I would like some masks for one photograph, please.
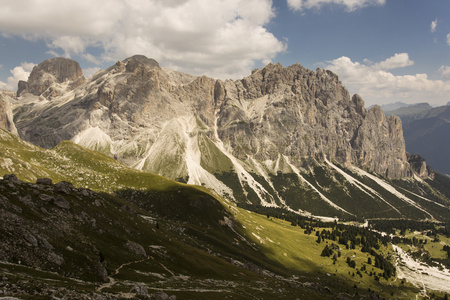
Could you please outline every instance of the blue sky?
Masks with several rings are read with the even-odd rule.
[[[205,74],[212,77],[238,79],[250,74],[252,69],[261,67],[270,62],[279,62],[284,66],[299,63],[312,70],[320,67],[334,71],[351,93],[360,93],[367,105],[391,103],[398,101],[409,103],[428,102],[434,105],[445,105],[450,99],[450,1],[446,0],[201,0],[126,0],[92,1],[27,0],[21,1],[0,0],[0,89],[16,90],[18,80],[25,80],[34,65],[54,56],[65,56],[79,61],[87,78],[96,71],[134,54],[143,54],[160,62],[161,66],[197,75]]]

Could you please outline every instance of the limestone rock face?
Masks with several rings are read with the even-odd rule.
[[[56,96],[56,92],[52,90],[48,91],[49,88],[55,83],[74,82],[74,85],[77,86],[84,82],[84,79],[81,68],[78,62],[70,59],[59,57],[48,59],[33,68],[28,80],[28,87],[23,82],[19,86],[19,91],[27,90],[31,93],[38,96],[47,91],[48,95]]]
[[[86,147],[107,153],[136,168],[174,178],[187,178],[190,183],[206,183],[209,187],[224,188],[212,174],[233,171],[240,172],[240,180],[248,179],[247,171],[261,173],[294,172],[294,168],[302,168],[332,160],[344,166],[353,165],[392,178],[411,176],[412,170],[406,158],[401,122],[397,117],[385,117],[379,106],[366,111],[363,100],[357,95],[351,96],[334,73],[321,69],[311,71],[298,64],[285,68],[278,64],[270,64],[240,80],[216,80],[204,76],[198,77],[162,68],[156,61],[138,55],[126,59],[100,72],[65,96],[57,96],[47,103],[34,107],[23,105],[15,110],[16,125],[25,139],[43,147],[53,147],[62,140],[71,140]],[[43,82],[50,76],[60,81],[81,76],[74,64],[66,62],[61,64],[41,63],[31,74],[28,89],[38,95],[46,84],[33,87],[35,82]]]
[[[357,165],[365,166],[368,169],[389,178],[395,178],[411,176],[412,172],[407,160],[401,120],[395,116],[386,117],[380,107],[376,105],[369,110],[364,120],[355,132],[355,137],[352,142],[352,146],[355,156],[354,160]]]
[[[10,101],[14,101],[14,94],[10,92],[4,91],[0,91],[0,128],[4,129],[12,133],[17,135],[18,134],[13,119],[12,108],[10,102]]]
[[[324,159],[335,160],[344,165],[354,164],[391,178],[410,176],[411,171],[407,161],[400,118],[385,118],[379,106],[366,113],[363,100],[356,94],[351,99],[348,92],[342,85],[337,76],[331,72],[319,69],[315,72],[308,70],[297,64],[287,68],[272,64],[237,82],[226,81],[225,86],[225,96],[220,108],[218,123],[218,132],[220,138],[230,144],[234,155],[240,159],[250,156],[260,161],[276,161],[280,155],[288,157],[290,161],[300,166],[311,160],[323,161]]]
[[[18,87],[16,96],[18,97],[21,96],[22,93],[27,93],[29,92],[28,87],[28,82],[26,81],[20,80],[18,83]]]

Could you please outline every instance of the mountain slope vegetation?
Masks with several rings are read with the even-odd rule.
[[[16,172],[19,176],[6,175],[0,182],[0,202],[2,235],[0,271],[5,279],[0,283],[7,295],[26,297],[33,295],[75,298],[91,298],[101,294],[108,298],[160,296],[164,293],[178,298],[213,299],[254,299],[293,298],[297,297],[335,299],[338,295],[348,298],[373,295],[394,296],[407,299],[417,292],[416,288],[394,277],[380,277],[384,271],[376,266],[367,269],[367,257],[376,258],[371,253],[363,252],[362,243],[350,248],[350,242],[332,249],[339,256],[334,263],[332,257],[321,256],[323,249],[340,242],[323,232],[326,227],[332,232],[334,224],[324,225],[316,221],[306,220],[310,233],[281,219],[248,211],[200,186],[190,186],[158,176],[131,169],[105,155],[85,149],[70,142],[65,142],[50,150],[42,149],[22,141],[6,131],[1,131],[1,149],[13,163],[1,171],[7,173]],[[389,259],[390,247],[382,245],[380,237],[377,253]],[[354,257],[356,269],[346,262],[347,257]],[[322,233],[322,241],[318,244],[316,232]],[[38,179],[43,175],[48,175],[54,180]],[[348,229],[339,227],[341,234]],[[73,180],[78,184],[73,185],[67,181]]]

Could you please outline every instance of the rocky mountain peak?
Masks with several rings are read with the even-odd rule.
[[[28,92],[34,95],[39,96],[46,92],[46,96],[56,96],[55,89],[47,90],[55,84],[68,82],[72,82],[71,87],[73,89],[81,84],[86,80],[83,76],[82,70],[78,62],[67,58],[56,57],[54,58],[48,59],[33,68],[26,84],[24,81],[19,82],[17,95],[19,96],[24,92]]]
[[[133,72],[140,66],[146,66],[150,68],[151,69],[160,68],[159,64],[156,60],[145,57],[147,56],[141,55],[134,55],[122,61],[125,64],[127,73],[128,72]]]

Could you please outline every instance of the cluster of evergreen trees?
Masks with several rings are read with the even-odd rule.
[[[335,245],[333,242],[330,244],[326,244],[320,255],[322,256],[332,257],[334,263],[341,255],[339,244],[344,246],[348,249],[355,249],[357,245],[361,247],[361,251],[369,254],[374,257],[374,265],[371,258],[368,259],[367,264],[384,271],[377,274],[370,272],[372,274],[367,273],[366,265],[363,264],[360,269],[357,270],[357,275],[362,276],[361,271],[366,271],[367,274],[371,275],[375,275],[375,278],[383,277],[387,280],[396,275],[396,268],[389,260],[375,250],[379,250],[382,243],[386,246],[389,241],[389,237],[361,228],[334,223],[327,223],[328,226],[332,226],[330,231],[329,229],[316,230],[316,234],[317,238],[316,242],[320,243],[327,240],[333,241],[337,241],[339,245]],[[356,269],[356,262],[349,257],[347,257],[347,264],[351,267]],[[310,228],[306,228],[305,233],[310,230]]]
[[[341,254],[339,247],[334,242],[339,245],[343,245],[347,249],[354,249],[359,246],[362,252],[370,253],[374,257],[373,266],[382,270],[384,273],[373,274],[376,278],[383,277],[387,279],[394,276],[396,271],[394,265],[382,255],[377,253],[381,245],[387,246],[389,242],[396,244],[407,244],[412,246],[421,247],[427,243],[427,238],[419,239],[415,237],[409,238],[404,237],[406,230],[425,232],[428,237],[434,237],[434,241],[438,241],[440,235],[450,237],[450,224],[397,219],[398,220],[371,220],[368,225],[378,232],[371,231],[357,226],[350,226],[333,222],[324,222],[307,217],[301,216],[285,209],[281,208],[267,207],[244,204],[237,204],[242,208],[271,217],[281,219],[290,222],[292,226],[298,226],[302,228],[305,234],[312,234],[314,231],[317,238],[316,243],[321,243],[328,240],[333,242],[325,246],[321,253],[321,256],[332,257],[334,263]],[[445,245],[443,250],[447,252],[448,259],[440,261],[445,265],[449,266],[450,256],[450,247]],[[350,267],[356,268],[356,263],[352,259],[347,258]],[[381,235],[379,232],[384,232],[395,235],[392,238],[388,235]],[[396,230],[400,230],[402,237],[396,236]],[[371,258],[367,265],[372,265]],[[365,271],[365,264],[360,269]],[[362,276],[358,269],[357,275]],[[315,230],[320,227],[323,230]]]
[[[409,220],[396,219],[398,220],[370,220],[369,225],[374,229],[381,232],[385,232],[389,234],[396,234],[395,230],[400,230],[400,235],[405,235],[406,230],[413,231],[427,232],[427,236],[435,236],[438,234],[450,237],[450,224],[442,223],[428,222]]]
[[[450,258],[450,246],[446,245],[443,246],[443,251],[447,252],[447,258]]]

